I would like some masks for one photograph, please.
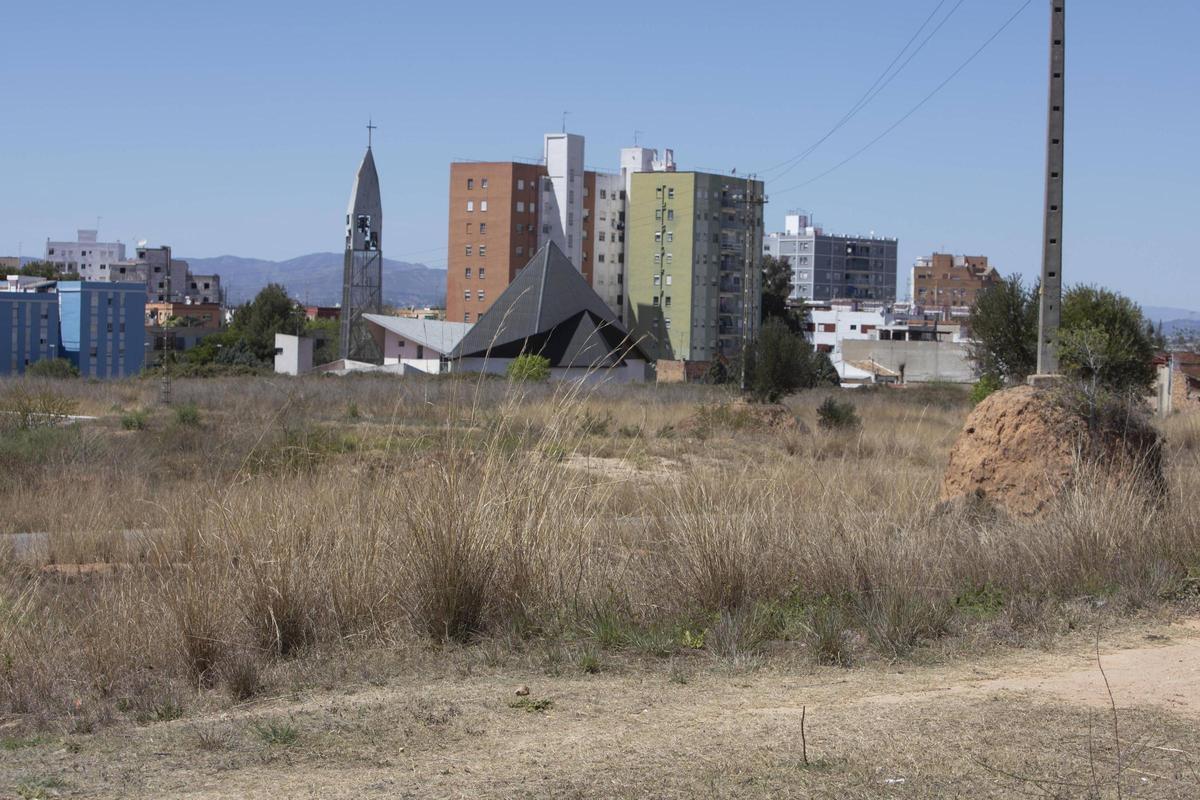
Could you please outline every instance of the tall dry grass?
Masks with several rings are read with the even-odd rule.
[[[766,430],[710,431],[701,439],[679,436],[673,426],[722,395],[706,389],[527,387],[492,381],[240,381],[226,398],[209,381],[179,382],[178,392],[200,406],[202,428],[182,427],[158,413],[147,431],[129,432],[110,424],[67,432],[48,461],[20,450],[4,468],[26,479],[7,487],[5,502],[39,502],[19,523],[49,534],[45,554],[0,554],[0,712],[73,720],[83,728],[120,716],[152,717],[157,704],[203,698],[215,687],[240,702],[311,657],[336,658],[355,649],[483,639],[580,641],[662,655],[697,647],[736,656],[768,639],[788,640],[821,663],[844,663],[876,653],[893,658],[985,619],[994,627],[1031,625],[1058,604],[1092,597],[1119,609],[1168,602],[1194,588],[1200,561],[1200,535],[1186,503],[1200,488],[1200,454],[1173,420],[1169,502],[1157,504],[1134,489],[1098,494],[1082,483],[1039,522],[936,508],[937,480],[967,407],[952,396],[884,392],[855,396],[862,430],[827,432],[814,425],[821,392],[789,400],[804,427],[784,436]],[[49,562],[116,564],[114,573],[45,572]]]

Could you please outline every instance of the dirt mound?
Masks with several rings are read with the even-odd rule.
[[[1100,474],[1126,481],[1133,475],[1143,476],[1149,489],[1162,486],[1161,440],[1152,427],[1126,416],[1116,420],[1108,416],[1090,425],[1088,419],[1073,407],[1068,396],[1061,391],[1020,386],[990,395],[973,410],[952,450],[939,497],[944,502],[983,501],[1021,516],[1038,515],[1073,482],[1082,462],[1099,468]]]
[[[782,432],[803,429],[803,424],[788,407],[781,404],[754,404],[739,399],[732,402],[709,406],[702,406],[695,414],[676,426],[675,431],[683,435],[710,435],[718,430],[760,432]]]

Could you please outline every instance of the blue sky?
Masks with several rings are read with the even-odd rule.
[[[100,217],[102,237],[167,243],[186,256],[232,254],[277,259],[340,247],[342,216],[372,115],[385,214],[385,255],[445,266],[448,163],[454,159],[537,158],[543,132],[558,129],[565,109],[570,129],[587,137],[587,164],[615,171],[618,149],[633,142],[674,149],[681,168],[761,172],[806,149],[854,104],[938,4],[937,0],[858,0],[724,3],[704,2],[507,3],[151,2],[69,3],[4,3],[0,63],[0,254],[40,254],[46,237],[68,238]],[[898,236],[903,284],[913,257],[936,250],[987,254],[1002,271],[1035,275],[1040,259],[1048,8],[1036,0],[959,76],[895,131],[846,166],[809,183],[893,124],[961,64],[1024,0],[945,0],[935,20],[954,12],[920,54],[862,112],[786,175],[767,173],[768,229],[780,228],[788,208],[807,208],[829,230]],[[1200,212],[1200,113],[1194,33],[1200,26],[1200,3],[1171,0],[1132,5],[1111,0],[1077,1],[1070,7],[1065,278],[1115,287],[1145,304],[1200,308],[1200,288],[1191,226]]]

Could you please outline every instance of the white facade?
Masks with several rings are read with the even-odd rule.
[[[538,240],[538,249],[553,241],[578,270],[582,264],[584,211],[584,137],[575,134],[553,133],[544,135],[544,158],[548,177],[543,180],[541,224]]]
[[[94,229],[78,229],[77,240],[73,242],[56,242],[47,240],[44,257],[46,261],[60,265],[64,272],[76,272],[83,281],[98,281],[121,280],[118,278],[110,278],[109,273],[113,264],[126,258],[125,244],[118,242],[98,242],[98,231]]]
[[[593,288],[615,314],[620,322],[624,323],[624,271],[625,251],[624,246],[625,194],[623,177],[618,174],[595,173],[594,217],[591,221],[591,251],[593,255]]]
[[[878,309],[861,310],[854,306],[844,306],[835,305],[825,308],[814,308],[809,313],[809,321],[806,325],[805,337],[817,350],[835,355],[841,353],[843,340],[867,340],[879,338],[878,331],[885,326],[891,325],[894,321],[892,313],[882,308]]]
[[[313,360],[314,340],[310,338],[277,333],[274,340],[275,348],[274,370],[277,374],[298,375],[304,374],[312,370]]]

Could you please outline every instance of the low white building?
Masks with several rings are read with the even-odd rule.
[[[472,327],[469,323],[368,314],[363,314],[373,337],[382,344],[383,360],[384,367],[399,366],[401,375],[409,369],[434,375],[446,371],[445,360]]]
[[[884,306],[864,307],[856,303],[848,302],[817,306],[810,306],[804,328],[805,337],[818,351],[830,354],[839,353],[843,340],[861,340],[878,339],[878,330],[894,323],[895,318],[892,312]]]
[[[274,340],[275,348],[274,370],[276,374],[301,375],[310,372],[313,368],[314,340],[311,338],[277,333]]]

